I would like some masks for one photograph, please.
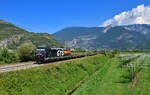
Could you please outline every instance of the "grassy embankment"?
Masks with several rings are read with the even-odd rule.
[[[150,77],[150,70],[146,69],[138,69],[134,68],[134,87],[131,85],[133,85],[131,81],[131,72],[130,74],[131,69],[126,67],[122,68],[119,66],[125,61],[120,61],[117,56],[116,58],[111,59],[109,66],[109,67],[107,66],[101,69],[100,69],[93,75],[81,86],[72,94],[75,95],[150,95],[149,88],[150,90],[150,81],[149,83]],[[145,57],[141,56],[142,57],[135,59],[137,60],[131,61],[134,65],[146,63],[150,63],[150,61],[149,57]]]
[[[77,87],[85,80],[94,73],[101,68],[109,66],[106,63],[110,58],[106,56],[102,55],[95,55],[97,56],[87,57],[71,61],[69,61],[57,64],[50,64],[40,67],[33,68],[25,70],[16,71],[4,73],[0,74],[0,95],[64,95],[68,94]]]

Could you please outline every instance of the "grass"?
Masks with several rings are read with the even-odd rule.
[[[150,54],[150,52],[144,52],[140,51],[142,52],[120,52],[120,54]]]
[[[11,72],[0,74],[0,95],[150,95],[149,88],[150,90],[150,70],[148,69],[140,69],[134,68],[134,85],[136,86],[131,87],[132,83],[131,78],[131,68],[125,67],[120,67],[124,62],[128,62],[133,64],[135,66],[142,64],[150,64],[150,57],[143,55],[139,57],[133,56],[128,57],[126,56],[125,60],[120,60],[120,57],[116,56],[112,58],[102,55],[95,55],[97,56],[88,57],[71,61],[69,61],[57,64],[51,64],[40,67],[24,70]],[[146,66],[150,68],[150,65]],[[133,59],[135,60],[130,60]]]
[[[116,57],[112,59],[107,63],[110,65],[105,64],[104,68],[100,69],[94,74],[81,86],[72,94],[75,95],[150,95],[149,88],[150,90],[150,82],[149,84],[150,76],[150,70],[143,70],[143,69],[140,71],[142,76],[139,76],[139,79],[138,77],[137,82],[134,88],[131,88],[130,86],[131,82],[129,78],[128,78],[130,74],[127,70],[126,72],[126,68],[123,68],[123,69],[119,67],[120,65],[121,64],[122,64],[118,57]],[[145,59],[139,58],[136,61],[134,59],[133,63],[135,61],[135,63],[141,63],[142,61],[150,63],[150,59],[148,58],[143,58]]]
[[[150,76],[150,70],[148,69],[142,69],[139,71],[140,72],[135,75],[139,74],[139,76],[137,80],[136,79],[136,84],[134,88],[130,89],[128,89],[128,93],[130,93],[132,95],[150,95],[149,88],[150,90],[150,82],[149,84]],[[149,64],[149,66],[145,66],[148,67],[150,66],[150,57],[146,56],[143,58],[144,62],[141,63],[144,64]],[[135,64],[137,64],[142,61],[142,59],[142,57],[141,60],[137,60],[139,61]],[[136,68],[137,71],[139,68]]]
[[[0,95],[65,95],[75,88],[75,86],[81,82],[81,80],[85,79],[87,76],[87,78],[95,73],[98,69],[103,68],[104,65],[105,67],[106,60],[109,60],[109,58],[103,55],[95,55],[97,56],[87,57],[71,61],[64,62],[59,64],[51,64],[40,67],[33,68],[25,70],[16,71],[5,73],[0,74]]]
[[[117,67],[117,63],[115,61],[116,59],[112,59],[107,63],[105,64],[104,68],[100,69],[93,75],[79,88],[77,90],[73,95],[114,95],[112,93],[108,93],[108,90],[110,86],[111,88],[113,84],[112,84],[115,79],[118,79],[116,78],[118,75],[119,74],[114,72],[116,72]],[[112,73],[116,73],[114,74],[116,75],[112,74]],[[114,62],[116,63],[114,64],[113,64]],[[113,68],[116,67],[116,69]],[[112,90],[114,89],[109,89]],[[107,94],[106,93],[107,91]]]

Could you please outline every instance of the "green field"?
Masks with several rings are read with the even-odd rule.
[[[79,85],[81,81],[85,80],[99,69],[102,68],[105,63],[105,61],[109,59],[110,58],[102,55],[98,55],[96,56],[90,57],[86,57],[84,58],[66,62],[58,64],[52,64],[46,65],[42,67],[35,68],[24,70],[11,72],[0,74],[0,95],[64,95],[71,92],[75,87]]]
[[[125,67],[121,68],[120,67],[120,63],[124,62],[123,61],[119,61],[118,57],[115,58],[113,58],[110,63],[109,61],[109,66],[104,67],[106,68],[100,69],[93,75],[80,87],[75,91],[73,95],[150,95],[150,90],[149,92],[150,86],[149,80],[150,76],[150,70],[146,69],[143,69],[136,73],[135,73],[135,77],[138,73],[139,75],[139,76],[136,80],[134,77],[135,83],[136,83],[134,87],[130,87],[133,85],[131,81],[131,75],[129,71],[130,68]],[[135,59],[137,60],[132,61],[131,60],[132,64],[150,63],[150,57],[146,57],[140,56],[142,57]],[[136,69],[134,68],[134,71],[137,72],[135,71],[139,69]]]
[[[149,84],[150,76],[150,69],[134,68],[133,74],[134,72],[134,75],[132,79],[131,73],[131,69],[130,67],[126,67],[127,63],[131,63],[135,66],[137,66],[141,64],[149,64],[145,66],[148,68],[150,63],[150,57],[148,56],[140,55],[142,56],[118,56],[112,57],[101,55],[95,55],[97,56],[87,57],[71,61],[67,61],[62,63],[54,64],[50,64],[40,67],[33,68],[25,70],[9,72],[7,73],[0,74],[0,95],[150,95],[150,82]]]

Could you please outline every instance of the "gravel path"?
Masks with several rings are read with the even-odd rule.
[[[34,62],[24,62],[22,63],[13,64],[5,65],[0,65],[0,73],[5,72],[13,71],[16,70],[25,69],[33,67],[41,66],[45,64],[34,64]]]
[[[70,59],[68,60],[60,61],[54,62],[43,64],[35,64],[35,62],[34,61],[28,62],[24,62],[15,64],[1,65],[0,66],[0,73],[6,72],[19,70],[24,69],[35,67],[44,66],[42,65],[52,64],[61,63],[65,61],[75,60],[77,59]],[[80,58],[76,58],[78,59]]]

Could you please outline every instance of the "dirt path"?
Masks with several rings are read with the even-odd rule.
[[[141,74],[141,71],[137,73],[133,81],[129,86],[130,88],[134,88],[136,85],[137,81]]]
[[[43,65],[43,64],[38,65],[40,64],[34,64],[34,62],[24,62],[22,63],[13,64],[5,65],[0,65],[0,73],[12,71],[23,69],[32,68],[30,67],[35,67]]]

